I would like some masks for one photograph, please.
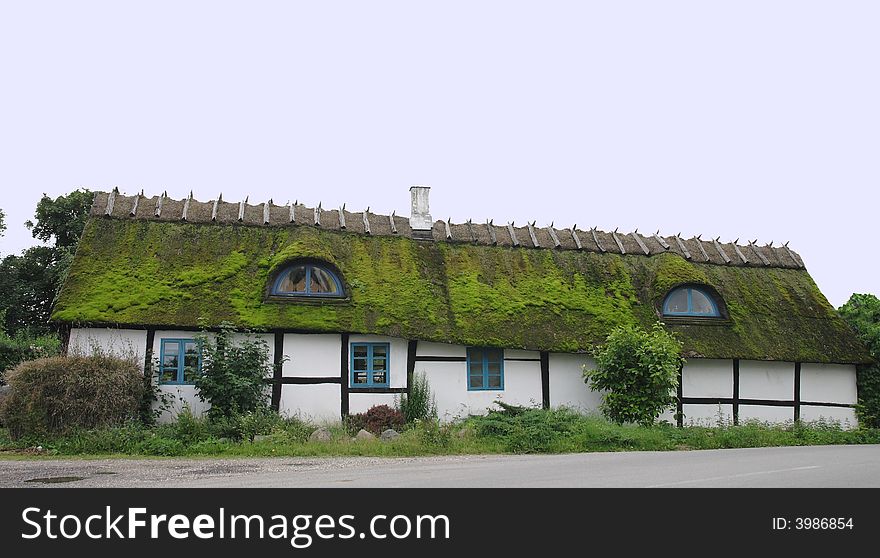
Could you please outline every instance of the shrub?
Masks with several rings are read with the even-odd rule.
[[[95,428],[122,424],[136,417],[143,388],[142,375],[139,365],[129,360],[101,354],[90,356],[50,357],[21,363],[5,375],[11,389],[0,413],[12,437],[17,438],[28,435],[40,435],[67,431],[76,428]]]
[[[856,331],[869,350],[875,362],[872,364],[859,366],[857,372],[858,403],[856,411],[860,424],[865,427],[872,428],[880,428],[880,363],[880,305],[880,299],[870,294],[853,294],[847,302],[839,310],[842,316]]]
[[[203,360],[202,373],[194,382],[200,399],[210,403],[208,417],[213,419],[260,411],[267,408],[267,386],[264,380],[271,375],[272,369],[267,344],[263,340],[248,338],[235,343],[232,338],[234,332],[230,326],[224,324],[212,340],[206,333],[199,336]]]
[[[635,326],[623,326],[615,329],[608,337],[605,344],[594,351],[596,370],[584,369],[584,379],[593,391],[606,391],[602,396],[601,412],[610,420],[619,424],[630,422],[646,426],[652,424],[662,412],[674,403],[679,371],[684,362],[681,356],[681,343],[659,323],[655,323],[650,332]]]
[[[386,405],[378,405],[370,408],[366,413],[354,414],[349,416],[347,422],[347,429],[353,433],[363,429],[377,435],[381,434],[384,430],[389,429],[401,430],[405,422],[404,416],[401,412]]]
[[[401,394],[399,401],[398,406],[404,417],[406,423],[411,423],[417,420],[421,421],[425,421],[429,419],[435,419],[437,415],[436,401],[431,391],[426,375],[423,373],[416,373],[413,376],[408,394]]]

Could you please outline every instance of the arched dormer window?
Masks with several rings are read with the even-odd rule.
[[[342,283],[337,275],[327,267],[314,262],[299,262],[288,266],[277,275],[271,291],[271,296],[294,297],[309,297],[342,298],[345,294]]]
[[[663,315],[668,316],[711,317],[721,317],[719,306],[710,293],[706,290],[697,287],[689,286],[684,286],[673,289],[666,297],[663,304]]]

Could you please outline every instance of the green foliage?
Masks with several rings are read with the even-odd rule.
[[[424,421],[437,418],[437,410],[435,397],[431,391],[429,383],[426,374],[422,373],[414,373],[410,386],[409,393],[401,395],[399,400],[397,406],[403,415],[406,423],[411,423],[417,420]]]
[[[604,344],[593,351],[596,362],[596,370],[584,369],[584,379],[593,391],[603,391],[601,409],[604,415],[617,424],[635,423],[645,426],[652,424],[660,414],[675,402],[674,394],[678,384],[678,375],[684,360],[681,356],[681,343],[659,323],[655,323],[650,331],[632,326],[624,326],[614,329]]]
[[[347,417],[347,428],[351,434],[356,434],[359,430],[364,429],[376,435],[380,434],[387,429],[401,430],[405,423],[404,415],[401,412],[386,405],[377,405],[368,409],[366,413],[352,414]]]
[[[5,232],[7,227],[5,221],[5,214],[1,208],[0,210],[0,237],[2,237]]]
[[[874,362],[870,364],[859,366],[858,371],[858,404],[856,408],[858,418],[861,424],[867,427],[880,428],[880,299],[871,294],[853,294],[846,304],[840,307],[839,312],[858,334],[861,339],[869,349]]]
[[[11,337],[0,328],[0,385],[4,384],[2,373],[25,361],[57,355],[60,350],[60,341],[57,335],[51,334],[34,336],[25,331],[20,331]]]
[[[90,356],[50,357],[21,363],[5,375],[10,389],[0,413],[13,438],[25,436],[56,433],[78,428],[90,428],[117,425],[136,417],[143,384],[139,367],[131,361],[111,356],[98,354]]]
[[[0,260],[0,291],[3,295],[0,299],[0,314],[3,318],[2,328],[13,336],[19,333],[26,335],[38,335],[51,331],[48,323],[52,307],[61,278],[65,270],[64,262],[67,257],[67,250],[40,246],[27,249],[20,255],[9,255]]]
[[[68,194],[53,199],[44,194],[38,203],[35,214],[36,222],[28,221],[24,224],[31,230],[34,237],[45,242],[53,241],[56,248],[75,247],[83,230],[94,196],[92,192],[84,189],[78,189]]]
[[[203,333],[198,336],[202,358],[202,373],[194,381],[199,398],[211,404],[208,414],[210,419],[229,418],[244,414],[264,411],[267,406],[267,387],[264,380],[272,375],[273,366],[269,358],[269,348],[265,341],[247,336],[239,342],[234,339],[234,329],[228,324],[222,324],[218,332],[212,336]]]

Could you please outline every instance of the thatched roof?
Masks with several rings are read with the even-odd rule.
[[[359,213],[291,206],[177,200],[99,193],[53,315],[54,319],[68,323],[190,327],[215,326],[223,321],[258,330],[278,329],[382,334],[434,341],[572,352],[588,350],[602,341],[613,326],[626,323],[649,324],[658,319],[661,301],[672,286],[687,283],[707,284],[723,298],[726,321],[666,320],[669,328],[678,332],[690,357],[745,358],[813,362],[862,362],[869,359],[863,346],[816,287],[798,255],[786,247],[755,246],[629,233],[435,222],[431,240],[415,240],[407,218],[369,213]],[[345,302],[305,303],[266,301],[268,276],[297,256],[327,260],[340,271],[350,297]]]

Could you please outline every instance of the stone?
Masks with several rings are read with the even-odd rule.
[[[399,433],[393,429],[388,428],[380,434],[380,439],[383,441],[391,441],[395,440],[400,437]]]
[[[254,437],[253,442],[261,442],[270,441],[274,438],[270,435],[257,435],[255,436]]]
[[[354,440],[360,441],[365,440],[373,440],[377,437],[375,435],[363,429],[362,429],[355,435]]]
[[[332,440],[332,435],[330,431],[326,427],[321,427],[314,431],[309,437],[309,441],[318,442],[328,442]]]

